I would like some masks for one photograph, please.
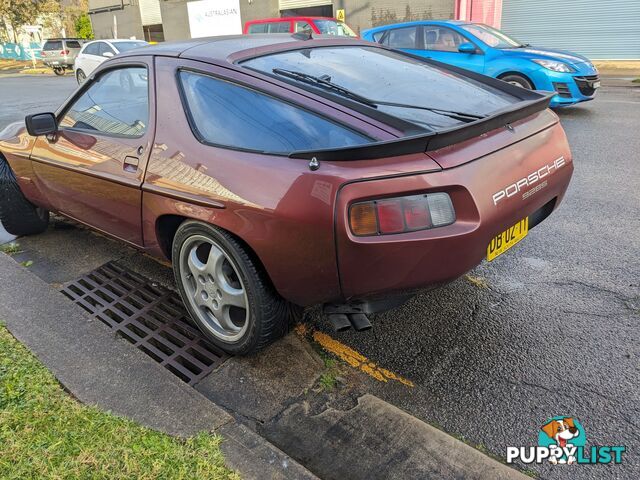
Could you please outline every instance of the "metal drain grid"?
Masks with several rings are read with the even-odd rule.
[[[143,277],[125,269],[115,263],[110,262],[78,279],[64,285],[62,293],[107,325],[148,355],[190,385],[194,385],[228,358],[226,354],[207,342],[196,328],[189,324],[188,315],[179,296],[175,292],[153,284]]]

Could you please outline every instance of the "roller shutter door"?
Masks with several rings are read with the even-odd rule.
[[[640,0],[503,0],[501,29],[522,42],[542,47],[567,49],[584,55],[591,59],[608,59],[633,60],[640,59]]]

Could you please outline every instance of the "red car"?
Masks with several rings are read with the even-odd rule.
[[[346,37],[357,37],[356,33],[345,23],[334,18],[326,17],[282,17],[257,20],[246,22],[244,28],[244,34],[285,33],[296,33],[310,30],[316,34],[321,34]]]
[[[418,291],[451,282],[486,259],[491,260],[519,242],[560,204],[573,172],[572,155],[557,116],[547,108],[551,96],[525,90],[501,81],[357,40],[258,35],[163,44],[125,53],[107,61],[55,112],[27,116],[25,124],[12,124],[0,134],[0,218],[7,231],[20,236],[45,231],[50,211],[60,213],[173,263],[177,286],[193,319],[211,341],[232,353],[247,354],[282,336],[304,307],[321,303],[335,326],[370,327],[366,314],[395,306]]]

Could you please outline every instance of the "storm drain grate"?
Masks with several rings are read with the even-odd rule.
[[[178,294],[170,290],[155,284],[135,273],[127,270],[115,263],[110,262],[78,279],[64,285],[62,293],[100,320],[188,384],[192,386],[221,364],[228,356],[217,348],[206,341],[196,327],[189,324],[189,317]]]

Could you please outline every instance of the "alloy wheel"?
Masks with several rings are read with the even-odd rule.
[[[183,244],[180,250],[180,279],[188,301],[198,317],[199,322],[214,336],[224,342],[231,343],[238,341],[245,334],[249,324],[249,312],[247,293],[235,263],[227,253],[211,239],[203,235],[195,235],[188,238]]]

